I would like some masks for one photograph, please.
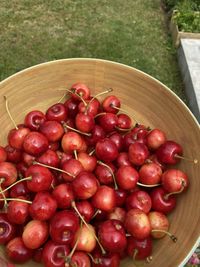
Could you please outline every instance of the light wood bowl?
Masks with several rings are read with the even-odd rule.
[[[122,103],[122,107],[132,114],[137,121],[152,128],[157,127],[162,129],[166,132],[168,139],[174,139],[184,147],[184,155],[190,158],[200,159],[200,129],[198,123],[184,103],[172,92],[164,85],[155,79],[144,73],[133,68],[117,63],[103,60],[93,59],[65,59],[46,63],[29,68],[10,77],[0,83],[0,144],[5,146],[8,131],[13,127],[9,119],[5,109],[4,94],[8,97],[11,112],[14,116],[17,123],[22,123],[26,113],[34,109],[46,110],[48,106],[58,101],[63,92],[56,90],[59,88],[65,87],[69,88],[72,84],[79,81],[87,84],[91,88],[93,95],[110,87],[114,88],[114,94],[120,98]],[[183,265],[194,250],[198,242],[200,233],[200,164],[193,164],[189,162],[183,161],[177,166],[188,174],[190,181],[190,186],[187,192],[178,197],[178,204],[175,210],[169,217],[171,225],[169,230],[176,235],[178,239],[177,243],[173,243],[169,238],[165,237],[154,244],[153,257],[153,261],[147,266],[152,267],[174,267]],[[124,267],[130,267],[135,266],[131,260],[125,260],[120,265]],[[41,266],[41,265],[31,262],[24,266]]]

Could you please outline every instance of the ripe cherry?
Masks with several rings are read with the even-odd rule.
[[[71,86],[71,91],[75,93],[74,95],[72,92],[72,99],[80,101],[80,97],[85,100],[89,99],[90,95],[90,90],[85,84],[81,83],[76,83]]]
[[[129,210],[135,208],[142,210],[144,213],[148,214],[152,207],[152,203],[151,199],[149,195],[146,191],[138,190],[137,190],[133,192],[126,198],[126,209]]]
[[[31,132],[25,137],[23,144],[23,148],[25,152],[29,154],[34,156],[38,156],[46,151],[48,148],[49,143],[47,138],[42,134],[38,132],[33,132],[35,131]]]
[[[42,154],[42,155],[37,158],[37,161],[43,164],[48,165],[54,167],[59,167],[59,158],[56,152],[50,149],[49,149]]]
[[[139,171],[139,181],[144,184],[151,185],[160,183],[161,178],[162,174],[162,170],[160,166],[158,164],[154,163],[147,163],[142,165]]]
[[[154,129],[150,131],[146,137],[146,140],[148,148],[154,150],[158,149],[160,146],[166,142],[166,136],[164,132],[159,129]]]
[[[8,142],[11,147],[18,149],[22,149],[24,140],[25,140],[26,136],[30,133],[30,129],[23,126],[19,126],[19,127],[16,128],[18,129],[13,129],[9,132],[8,137]]]
[[[83,113],[79,113],[76,115],[75,122],[76,128],[80,131],[87,133],[90,133],[94,127],[95,123],[94,121],[94,117],[91,115]]]
[[[116,180],[119,187],[125,190],[129,190],[134,189],[138,181],[139,177],[138,172],[133,167],[129,166],[123,166],[119,168],[116,173]]]
[[[5,148],[5,151],[7,155],[7,161],[14,163],[19,163],[22,159],[22,151],[18,149],[14,148],[9,145],[8,144]]]
[[[113,189],[110,187],[103,185],[99,187],[98,188],[95,195],[92,198],[92,205],[96,208],[103,211],[112,211],[112,210],[116,205],[116,197],[114,189]]]
[[[111,96],[107,96],[103,101],[102,106],[104,111],[112,113],[118,113],[118,110],[114,107],[120,108],[121,104],[119,99],[115,96],[113,95],[109,95]]]
[[[135,143],[134,143],[129,146],[129,150],[128,153],[130,162],[137,166],[139,166],[143,165],[146,159],[148,158],[149,154],[148,148],[144,144],[137,142]]]
[[[97,161],[96,157],[88,154],[89,153],[84,152],[80,152],[79,154],[78,152],[78,159],[81,163],[81,164],[83,167],[85,171],[93,172],[96,167],[97,163]]]
[[[125,216],[126,212],[123,208],[119,207],[116,207],[108,214],[107,219],[112,220],[112,219],[117,220],[123,223],[125,219]]]
[[[69,182],[73,181],[78,174],[83,171],[84,171],[84,169],[80,161],[72,158],[67,161],[63,163],[62,168],[65,171],[69,173],[70,174],[63,173],[62,176],[64,180]]]
[[[53,189],[52,195],[56,201],[58,206],[58,208],[63,209],[69,208],[71,206],[71,202],[74,200],[75,196],[73,191],[72,186],[71,184],[63,183],[58,185]]]
[[[27,203],[15,200],[11,201],[10,201],[8,205],[7,214],[9,221],[14,224],[23,224],[27,221],[29,214],[29,204]],[[18,199],[25,199],[25,197],[19,196]]]
[[[69,99],[65,101],[64,105],[67,111],[67,113],[69,118],[74,118],[78,112],[78,107],[80,98],[78,101],[71,98],[69,98]]]
[[[6,213],[1,213],[0,216],[0,244],[5,244],[9,242],[12,238],[14,238],[16,232],[16,228],[14,224],[10,222]]]
[[[93,218],[94,214],[94,208],[90,202],[86,200],[81,200],[83,201],[76,202],[76,206],[78,210],[85,220],[87,222],[88,222]]]
[[[6,154],[5,147],[4,149],[1,145],[0,148],[0,163],[6,161],[7,157],[7,152]]]
[[[65,153],[73,153],[75,149],[78,153],[80,151],[82,147],[83,141],[82,137],[78,133],[71,131],[68,132],[63,135],[61,143],[62,148]]]
[[[60,103],[57,103],[48,108],[48,110],[46,112],[46,117],[48,121],[57,121],[59,122],[66,121],[67,117],[67,110],[64,104]]]
[[[64,131],[63,127],[59,122],[55,121],[51,120],[53,121],[45,121],[40,127],[40,132],[47,138],[49,142],[55,142],[59,141],[62,137],[64,133]]]
[[[127,248],[127,252],[128,256],[132,257],[134,261],[135,260],[143,260],[150,256],[151,256],[152,250],[152,246],[153,246],[152,242],[152,238],[150,236],[144,239],[137,239],[133,237],[128,237],[127,242],[128,240]]]
[[[104,130],[107,133],[109,133],[115,130],[115,128],[117,125],[117,123],[118,119],[116,114],[110,113],[102,113],[101,117],[99,112],[98,116],[100,116],[98,120],[99,124]]]
[[[96,144],[96,145],[95,149],[97,157],[105,162],[110,162],[116,159],[118,155],[118,152],[117,147],[114,143],[114,142],[107,138],[106,138],[99,140]]]
[[[17,170],[14,164],[13,164],[9,162],[1,162],[0,165],[0,177],[1,181],[0,181],[1,186],[5,186],[6,187],[14,183],[17,179]]]
[[[33,131],[37,131],[40,127],[40,125],[42,125],[46,120],[45,114],[43,112],[36,110],[29,112],[25,117],[24,123],[26,127],[27,127],[31,130]]]

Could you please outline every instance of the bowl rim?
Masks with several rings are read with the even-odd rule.
[[[0,86],[4,85],[7,81],[11,80],[12,78],[30,70],[47,65],[50,65],[56,63],[63,62],[67,62],[74,61],[72,62],[79,61],[89,61],[93,62],[98,61],[103,63],[103,62],[111,64],[120,66],[127,69],[134,70],[135,72],[143,75],[159,84],[168,91],[168,93],[178,100],[178,101],[183,107],[190,115],[191,118],[199,129],[200,129],[200,125],[197,119],[189,108],[177,94],[173,92],[170,88],[160,81],[149,74],[132,66],[126,65],[126,64],[110,60],[97,58],[89,58],[85,57],[79,58],[80,57],[74,58],[64,58],[53,60],[47,61],[28,67],[17,72],[0,81]],[[194,253],[200,242],[200,234],[192,248],[187,255],[182,261],[178,267],[184,267],[184,266],[188,261],[192,255]]]
[[[85,57],[81,58],[77,57],[78,58],[67,58],[59,59],[48,61],[31,66],[15,73],[1,81],[0,80],[0,85],[1,85],[8,81],[12,78],[20,74],[38,67],[56,63],[67,61],[96,61],[105,62],[111,64],[118,65],[124,68],[131,69],[132,69],[140,74],[144,75],[150,79],[157,82],[169,92],[169,94],[173,95],[187,111],[190,115],[191,117],[194,121],[196,125],[200,128],[200,125],[198,121],[192,112],[189,108],[177,94],[173,92],[170,88],[160,81],[149,74],[148,74],[145,72],[134,67],[127,65],[126,64],[110,60],[105,59],[93,58],[89,58]]]

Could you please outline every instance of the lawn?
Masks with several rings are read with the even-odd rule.
[[[165,15],[161,8],[161,0],[100,0],[33,0],[1,0],[0,9],[0,81],[16,72],[33,65],[51,60],[63,58],[84,57],[101,58],[120,62],[137,68],[155,77],[165,84],[185,100],[182,83],[177,63],[176,52],[172,46],[170,37],[167,31],[165,19]]]

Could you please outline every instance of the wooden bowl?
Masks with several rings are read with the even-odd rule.
[[[79,81],[87,84],[91,88],[93,95],[110,87],[114,88],[114,94],[120,98],[124,109],[131,113],[133,117],[139,122],[152,128],[157,127],[162,129],[166,132],[168,139],[174,139],[183,146],[185,157],[200,159],[200,132],[199,125],[189,110],[181,100],[163,84],[146,74],[131,67],[109,61],[94,59],[65,59],[46,63],[29,68],[10,77],[0,83],[0,145],[6,145],[6,141],[7,133],[13,126],[6,112],[5,108],[4,95],[8,96],[10,109],[17,123],[22,123],[26,113],[34,109],[46,110],[48,106],[56,102],[63,93],[57,89],[64,87],[68,88],[74,83]],[[200,189],[200,164],[195,164],[182,160],[178,167],[189,175],[190,183],[190,187],[186,192],[178,197],[178,203],[174,212],[170,214],[169,219],[171,224],[170,231],[176,235],[178,239],[177,243],[174,243],[167,237],[155,242],[153,252],[153,261],[147,266],[152,267],[169,267],[182,266],[194,250],[198,242],[200,233],[200,199],[199,195]],[[124,260],[120,266],[127,267],[132,267],[134,263],[130,260]],[[31,262],[25,266],[41,266],[41,265]]]

